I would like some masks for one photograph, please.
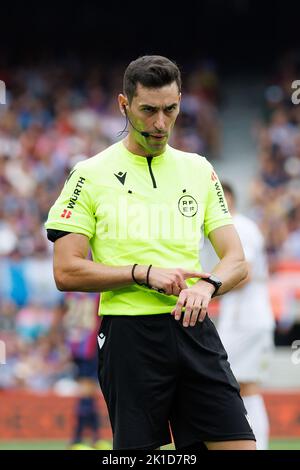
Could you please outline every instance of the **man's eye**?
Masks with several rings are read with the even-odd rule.
[[[148,112],[153,112],[153,108],[143,108],[143,111]]]
[[[169,106],[171,107],[167,107],[166,110],[167,112],[171,112],[175,110],[176,108],[176,106]]]

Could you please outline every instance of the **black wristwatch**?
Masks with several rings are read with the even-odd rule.
[[[209,283],[210,283],[215,286],[215,290],[212,296],[213,298],[217,293],[217,292],[222,285],[222,283],[218,277],[212,274],[209,277],[205,278],[201,278],[201,280],[205,281]]]

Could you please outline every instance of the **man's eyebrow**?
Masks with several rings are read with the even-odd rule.
[[[141,108],[145,107],[153,109],[158,109],[158,107],[150,104],[144,103],[143,103],[138,106]]]
[[[159,109],[159,106],[155,106],[150,104],[144,103],[143,103],[139,105],[139,108],[141,108],[145,107],[150,108],[154,110]],[[166,105],[162,107],[164,109],[177,106],[179,104],[176,102],[174,103],[173,103]]]

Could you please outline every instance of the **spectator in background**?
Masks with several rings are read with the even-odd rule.
[[[289,234],[286,239],[282,247],[281,253],[282,259],[295,260],[300,260],[300,204],[292,208],[288,215],[287,220],[288,225],[289,229]]]
[[[258,224],[262,231],[266,241],[266,247],[271,271],[276,270],[277,262],[285,258],[291,259],[294,255],[298,256],[297,246],[300,245],[300,234],[291,222],[291,215],[297,212],[297,208],[300,204],[300,106],[292,103],[292,84],[294,80],[299,79],[300,70],[298,56],[292,53],[288,53],[281,59],[276,75],[273,79],[272,84],[266,88],[264,107],[265,122],[260,126],[258,134],[258,159],[260,170],[258,177],[250,183],[252,204],[251,214]]]
[[[259,384],[266,365],[266,361],[272,349],[273,339],[274,320],[267,285],[268,276],[263,236],[255,223],[247,217],[236,212],[236,201],[232,187],[226,183],[222,183],[229,209],[233,217],[233,221],[242,242],[248,267],[249,276],[234,289],[220,299],[220,312],[218,324],[218,331],[225,348],[228,354],[228,358],[233,371],[240,385],[240,390],[257,442],[257,450],[264,450],[268,448],[268,439],[269,427],[268,418],[263,399],[259,390]]]
[[[84,433],[88,428],[91,432],[92,444],[95,448],[101,448],[103,442],[99,441],[100,419],[97,402],[98,391],[97,372],[97,334],[100,324],[100,320],[97,314],[99,299],[99,295],[91,293],[70,292],[65,294],[64,299],[64,304],[62,309],[63,319],[63,326],[64,336],[71,356],[75,365],[75,375],[78,385],[78,391],[79,397],[75,409],[75,424],[70,448],[75,450],[81,447],[85,438]],[[59,327],[61,319],[57,318]]]

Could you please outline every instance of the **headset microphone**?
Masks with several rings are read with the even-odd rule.
[[[126,117],[133,128],[138,132],[144,137],[146,138],[150,136],[150,133],[146,131],[141,131],[134,126],[129,118],[128,114],[127,113],[126,106],[124,105],[123,107]]]
[[[145,131],[137,131],[141,133],[141,135],[145,137],[146,138],[150,136],[150,133],[149,133]]]

